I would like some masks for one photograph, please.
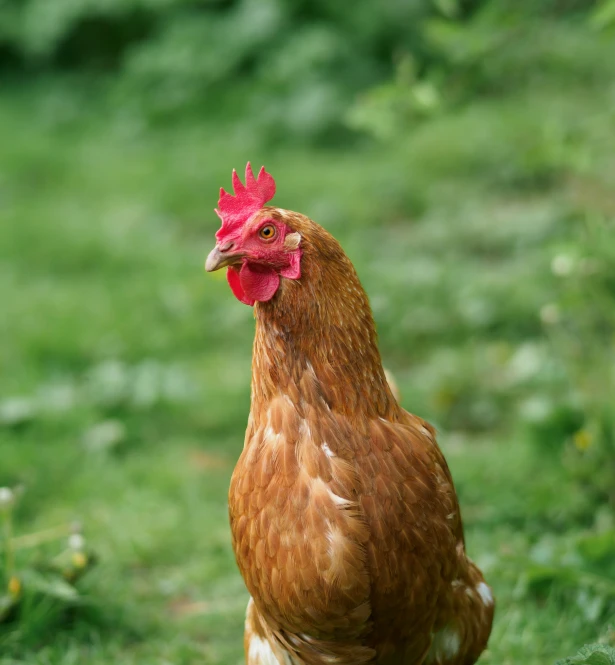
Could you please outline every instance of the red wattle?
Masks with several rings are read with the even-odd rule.
[[[244,291],[240,281],[239,271],[234,266],[229,266],[227,270],[227,280],[233,293],[238,300],[246,305],[253,306],[255,301],[247,297]]]
[[[227,272],[227,280],[235,296],[243,303],[252,306],[256,301],[265,302],[269,300],[275,295],[280,283],[280,277],[274,269],[246,262],[244,263],[239,271],[235,268],[230,266]]]
[[[242,267],[239,274],[240,282],[244,292],[247,298],[263,302],[270,300],[275,295],[280,283],[280,277],[274,269],[246,262]]]

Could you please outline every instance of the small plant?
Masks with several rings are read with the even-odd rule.
[[[79,524],[64,525],[16,537],[13,532],[13,511],[21,490],[2,487],[0,491],[0,516],[2,523],[2,548],[3,556],[0,565],[0,624],[16,618],[20,609],[26,602],[30,605],[43,601],[47,602],[51,601],[59,607],[67,607],[79,600],[79,593],[75,584],[95,562],[95,557],[87,548]],[[65,548],[49,557],[42,558],[38,555],[29,559],[21,556],[22,551],[40,547],[45,543],[56,541],[64,538],[66,544]]]
[[[10,489],[4,487],[0,489],[0,514],[2,518],[4,557],[3,586],[5,591],[0,597],[0,622],[9,615],[11,610],[17,604],[21,591],[21,585],[19,580],[15,573],[14,552],[12,544],[12,511],[15,500],[15,493]]]

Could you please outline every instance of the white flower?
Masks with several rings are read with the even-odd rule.
[[[75,551],[79,551],[83,550],[85,544],[85,540],[83,536],[79,533],[75,533],[69,536],[68,542],[69,548]]]
[[[529,423],[542,423],[549,417],[553,410],[553,407],[550,401],[546,397],[534,395],[522,402],[519,407],[520,416]]]
[[[564,254],[560,254],[553,257],[551,264],[551,269],[554,275],[561,277],[567,276],[571,274],[575,266],[575,260],[571,256]]]
[[[23,397],[12,397],[0,402],[0,424],[10,426],[15,426],[31,420],[35,414],[34,404],[31,399]]]
[[[508,365],[508,377],[512,383],[520,383],[529,380],[541,372],[545,362],[544,357],[544,351],[539,345],[527,342],[518,347],[510,359]]]
[[[93,451],[111,449],[124,441],[126,437],[126,427],[121,421],[113,419],[108,419],[100,422],[92,426],[85,432],[83,439],[84,444],[87,449]]]
[[[14,501],[15,496],[13,491],[9,488],[5,487],[0,487],[0,510],[5,510],[11,507]]]

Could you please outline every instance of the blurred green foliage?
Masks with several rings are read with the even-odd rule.
[[[256,125],[273,133],[311,137],[341,126],[340,121],[353,93],[387,75],[392,52],[422,45],[422,20],[434,11],[428,0],[403,3],[387,0],[375,11],[368,4],[359,4],[349,12],[343,5],[321,1],[269,0],[207,1],[191,0],[109,0],[102,2],[87,0],[30,0],[17,3],[6,2],[7,24],[0,41],[4,62],[29,71],[75,69],[85,72],[95,70],[119,73],[118,88],[137,95],[148,115],[163,115],[212,107],[211,100],[239,100],[243,110],[250,110]],[[242,77],[257,85],[246,91],[240,84]]]
[[[0,628],[0,663],[238,663],[246,593],[234,565],[226,516],[226,487],[241,444],[249,405],[250,310],[234,300],[223,278],[202,275],[201,266],[218,224],[211,210],[233,167],[265,163],[278,182],[276,204],[306,213],[332,231],[348,251],[372,300],[386,366],[395,372],[407,408],[435,422],[460,493],[471,552],[495,587],[499,612],[485,665],[545,665],[591,642],[615,643],[615,132],[615,2],[611,0],[429,0],[347,4],[312,0],[0,0],[0,338],[0,487],[26,486],[12,514],[12,534],[0,540],[0,599],[9,609]],[[57,557],[54,544],[16,550],[15,571],[6,569],[7,544],[71,524],[77,517],[100,563],[73,584],[49,584],[49,560]],[[22,586],[18,612],[14,576]]]
[[[392,134],[400,130],[400,121],[412,121],[438,110],[442,104],[457,104],[476,95],[518,90],[529,82],[538,83],[553,74],[560,80],[592,76],[593,59],[583,35],[565,25],[573,20],[591,20],[598,30],[611,25],[612,2],[598,4],[593,0],[551,0],[537,4],[532,0],[418,0],[359,3],[350,10],[345,4],[312,0],[5,0],[0,5],[0,68],[29,75],[44,72],[75,71],[112,77],[121,99],[137,104],[143,113],[156,117],[209,110],[216,104],[230,108],[237,103],[236,115],[250,115],[254,126],[274,138],[337,140],[346,136],[348,127]],[[375,86],[355,108],[355,96]],[[386,83],[396,70],[395,83]]]

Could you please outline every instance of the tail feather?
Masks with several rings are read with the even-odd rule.
[[[486,583],[478,567],[467,558],[466,575],[454,582],[446,609],[438,623],[438,628],[434,633],[431,648],[425,661],[425,665],[473,665],[485,649],[491,630],[495,607],[494,597],[491,589]]]

